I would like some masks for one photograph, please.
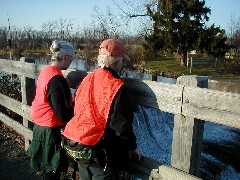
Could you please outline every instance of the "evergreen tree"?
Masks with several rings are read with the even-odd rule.
[[[220,27],[215,27],[215,25],[214,24],[207,28],[202,32],[201,37],[202,37],[199,42],[200,42],[198,45],[198,49],[201,50],[202,53],[206,53],[211,56],[216,58],[223,57],[228,49],[228,47],[226,43],[227,39],[226,35],[225,37],[225,32],[224,30],[219,28]]]
[[[218,50],[218,45],[217,41],[222,45],[220,42],[226,41],[224,33],[220,28],[216,28],[212,25],[209,29],[205,26],[205,22],[209,20],[209,16],[208,16],[211,12],[210,8],[205,7],[205,0],[158,0],[155,6],[151,5],[147,5],[147,11],[149,15],[153,22],[153,26],[152,33],[145,36],[146,43],[144,44],[144,48],[148,54],[149,49],[152,53],[152,54],[160,51],[168,51],[175,52],[177,51],[182,54],[182,58],[181,65],[187,65],[187,53],[191,50],[195,49],[205,51],[209,53],[211,52],[206,49],[212,49],[215,43],[214,51]],[[213,37],[214,41],[208,41],[207,44],[204,44],[206,35]],[[222,50],[225,48],[219,48]]]

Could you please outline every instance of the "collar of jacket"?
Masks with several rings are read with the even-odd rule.
[[[112,68],[108,67],[103,66],[105,67],[102,68],[110,72],[113,76],[115,78],[121,79],[122,78],[118,75],[119,74],[115,72]]]

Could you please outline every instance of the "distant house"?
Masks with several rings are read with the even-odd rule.
[[[231,53],[227,52],[229,53],[225,53],[225,58],[228,59],[233,59],[235,55],[235,53]]]
[[[196,54],[196,50],[193,50],[188,53],[190,54]]]

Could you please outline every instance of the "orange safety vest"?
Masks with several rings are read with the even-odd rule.
[[[83,80],[76,92],[74,112],[74,116],[67,124],[64,130],[63,135],[67,138],[85,145],[95,145],[101,138],[105,130],[107,121],[109,114],[112,102],[120,87],[125,83],[120,79],[114,78],[110,72],[102,68],[100,68],[93,71],[93,73],[87,75]]]
[[[31,106],[31,117],[36,124],[40,126],[53,127],[66,125],[66,122],[62,121],[53,110],[50,105],[47,96],[47,89],[49,81],[55,76],[58,75],[63,76],[61,70],[54,66],[46,66],[41,73],[38,78],[37,86],[36,90],[36,94]],[[72,101],[71,93],[70,94],[70,106]]]

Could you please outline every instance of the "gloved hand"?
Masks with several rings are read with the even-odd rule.
[[[139,161],[141,159],[141,155],[139,151],[136,149],[132,151],[128,151],[128,155],[130,159],[132,156],[136,156]]]

